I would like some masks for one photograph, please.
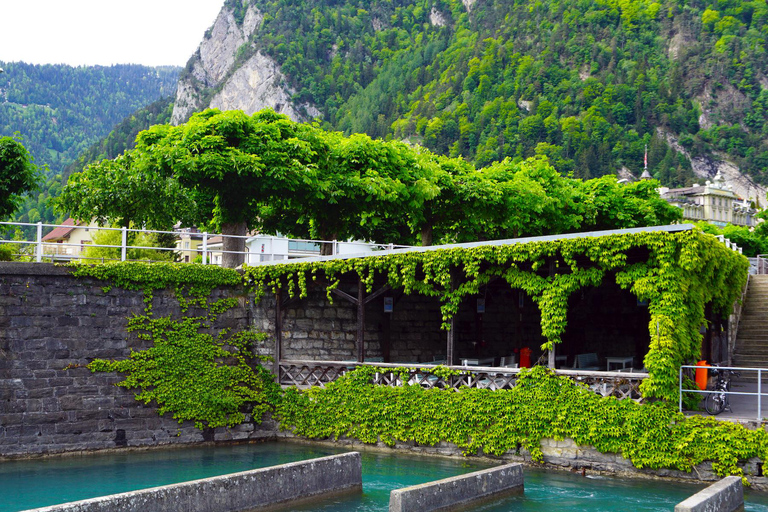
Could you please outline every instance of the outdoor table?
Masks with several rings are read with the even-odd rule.
[[[606,371],[610,371],[611,364],[617,364],[615,365],[621,364],[622,369],[626,368],[628,363],[631,367],[634,357],[606,357]]]

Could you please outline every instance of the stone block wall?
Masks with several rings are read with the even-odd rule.
[[[180,424],[168,415],[160,417],[154,406],[146,406],[134,400],[133,391],[113,386],[122,378],[116,374],[92,373],[83,366],[95,358],[127,358],[131,349],[143,349],[147,344],[125,330],[128,317],[144,311],[143,293],[116,288],[106,289],[106,283],[91,279],[71,277],[67,269],[48,264],[2,263],[0,267],[0,458],[85,450],[186,443],[228,439],[244,439],[274,434],[248,423],[235,429],[218,429],[214,432],[202,432],[189,422]],[[242,328],[254,323],[254,316],[266,317],[237,290],[214,290],[213,298],[234,294],[240,298],[240,306],[220,315],[216,329],[227,327]],[[180,315],[178,304],[172,292],[156,292],[152,310],[156,316]],[[271,345],[259,349],[271,353]]]

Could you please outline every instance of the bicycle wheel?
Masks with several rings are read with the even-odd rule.
[[[723,393],[711,393],[707,395],[705,402],[705,408],[707,412],[711,415],[718,415],[725,409],[726,405],[726,395]]]

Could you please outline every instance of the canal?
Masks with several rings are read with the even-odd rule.
[[[0,512],[13,512],[99,496],[164,485],[334,454],[348,451],[325,446],[284,442],[243,445],[154,450],[128,453],[78,455],[28,461],[0,462]],[[525,468],[525,495],[509,497],[473,508],[476,512],[561,511],[671,511],[674,505],[701,489],[701,485],[663,481],[627,479]],[[489,467],[488,463],[469,458],[420,457],[377,451],[362,451],[363,477],[363,493],[313,502],[290,510],[352,512],[387,511],[390,490],[457,475]],[[768,495],[746,492],[746,510],[768,512]]]

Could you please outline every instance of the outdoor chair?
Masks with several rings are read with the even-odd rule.
[[[597,353],[583,353],[575,356],[573,369],[588,370],[595,371],[600,369]]]

